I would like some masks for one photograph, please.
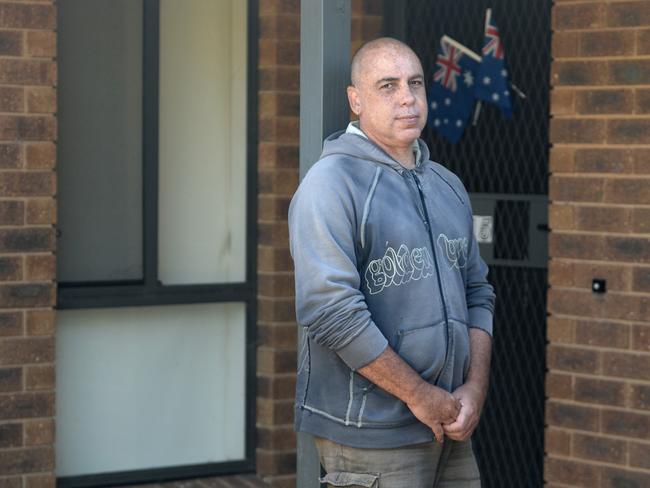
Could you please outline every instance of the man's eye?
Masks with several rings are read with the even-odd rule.
[[[421,86],[423,85],[423,81],[421,80],[411,80],[411,84],[417,86]]]
[[[379,88],[384,89],[389,89],[393,88],[394,84],[392,83],[386,83]]]

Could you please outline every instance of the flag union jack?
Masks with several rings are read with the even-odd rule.
[[[461,72],[461,68],[458,63],[463,54],[459,49],[443,41],[441,45],[443,53],[437,55],[437,65],[439,68],[433,76],[434,81],[438,81],[447,89],[456,92],[457,88],[457,77]]]
[[[498,59],[503,59],[504,55],[504,51],[500,38],[498,29],[496,25],[492,23],[491,15],[487,19],[487,24],[485,30],[485,35],[488,40],[487,44],[483,47],[482,54],[485,56],[491,55]]]

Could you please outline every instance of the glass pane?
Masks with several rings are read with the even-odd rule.
[[[69,476],[237,460],[245,458],[245,305],[238,303],[58,311],[57,324],[56,475]]]
[[[246,2],[231,0],[161,0],[160,7],[159,222],[159,279],[166,284],[214,283],[245,281],[246,217],[246,77],[247,53]]]
[[[59,67],[58,100],[59,111],[58,180],[59,228],[61,232],[58,247],[58,277],[61,282],[140,279],[143,275],[142,246],[142,0],[60,0],[58,4],[58,63]]]

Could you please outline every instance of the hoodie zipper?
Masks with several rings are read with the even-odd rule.
[[[408,170],[417,187],[424,215],[424,224],[428,234],[436,272],[440,296],[443,308],[445,323],[445,328],[446,344],[445,355],[442,368],[435,380],[436,385],[440,377],[447,366],[447,363],[450,351],[450,326],[448,318],[447,308],[442,286],[439,267],[437,259],[436,250],[434,246],[434,242],[431,225],[423,192],[421,185],[421,183],[414,170]]]

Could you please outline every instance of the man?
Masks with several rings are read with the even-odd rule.
[[[418,138],[428,116],[422,64],[407,45],[386,37],[365,44],[353,58],[348,96],[351,109],[360,120],[326,139],[321,159],[308,172],[290,204],[289,219],[291,250],[295,265],[297,318],[304,331],[299,357],[296,400],[296,430],[314,434],[322,465],[327,473],[323,480],[332,486],[398,487],[481,486],[469,439],[478,422],[488,387],[494,293],[486,280],[487,270],[473,235],[472,217],[468,195],[457,177],[443,167],[430,161],[428,147]]]

